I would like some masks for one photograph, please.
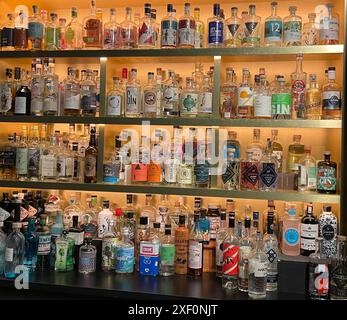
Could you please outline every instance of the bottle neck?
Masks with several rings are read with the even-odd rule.
[[[95,134],[93,131],[90,136],[90,141],[89,146],[96,146],[96,141]]]
[[[302,72],[302,57],[298,57],[296,61],[296,73],[297,73],[301,74]]]
[[[271,14],[273,17],[277,16],[277,5],[273,5],[272,8]]]

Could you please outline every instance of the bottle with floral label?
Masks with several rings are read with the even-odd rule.
[[[78,20],[78,12],[76,7],[71,8],[71,20],[68,24],[66,28],[65,35],[65,39],[66,49],[69,50],[78,50],[82,49],[83,45],[82,32],[83,28],[81,23]]]
[[[241,47],[242,35],[243,37],[242,32],[243,24],[242,20],[238,17],[238,8],[236,7],[232,7],[231,10],[231,17],[225,21],[224,28],[224,46],[233,48],[234,47]]]
[[[247,17],[244,22],[244,31],[243,46],[248,47],[256,47],[260,46],[261,34],[261,28],[260,24],[261,22],[261,18],[255,14],[255,5],[249,5],[249,13]]]
[[[233,69],[227,66],[226,71],[226,82],[221,86],[220,93],[220,100],[221,116],[224,118],[235,118],[237,113],[238,93],[238,88],[236,82],[236,77]]]
[[[116,273],[126,274],[133,273],[134,269],[135,262],[134,259],[134,245],[132,241],[130,241],[129,236],[129,229],[125,227],[123,228],[122,229],[122,239],[117,245],[115,251],[115,269]]]
[[[29,17],[28,28],[28,37],[31,50],[42,50],[44,31],[44,25],[41,20],[39,16],[39,12],[37,4],[32,6],[33,16]]]
[[[330,300],[347,300],[347,281],[346,283],[347,275],[347,266],[346,247],[347,243],[346,242],[346,236],[339,235],[337,238],[337,254],[336,258],[335,265],[332,270],[331,274],[330,293]]]
[[[332,206],[324,205],[322,211],[318,219],[319,223],[319,234],[323,239],[323,244],[322,251],[329,259],[336,255],[336,251],[337,249],[336,245],[338,228],[337,227],[337,219],[332,210]]]
[[[189,3],[185,3],[184,8],[184,15],[179,19],[178,26],[178,45],[179,47],[192,48],[195,46],[195,41],[196,25],[195,20],[190,14],[190,5]]]
[[[295,6],[290,6],[289,9],[290,15],[284,18],[283,21],[284,36],[283,41],[283,45],[287,47],[288,46],[300,46],[302,43],[302,19],[301,17],[296,15],[297,7]]]
[[[324,160],[318,162],[317,167],[317,189],[318,193],[332,194],[336,194],[337,186],[337,166],[336,162],[331,161],[331,155],[330,151],[325,151],[324,154]]]
[[[315,21],[316,17],[316,13],[309,13],[308,15],[309,21],[304,24],[303,26],[302,41],[303,45],[317,45],[319,42],[319,29]]]
[[[265,22],[264,31],[264,44],[265,46],[274,47],[281,46],[282,44],[283,27],[282,18],[277,15],[277,9],[278,3],[276,2],[272,2],[271,5],[271,14],[270,16],[266,18]]]
[[[173,5],[168,3],[167,8],[167,16],[162,19],[161,24],[161,47],[164,48],[176,48],[177,46],[177,31],[178,27],[177,20],[173,13]]]
[[[334,5],[332,3],[328,3],[327,5],[326,3],[327,11],[322,13],[320,21],[319,44],[326,45],[338,44],[339,42],[339,18],[337,14],[333,12]]]
[[[194,17],[196,25],[195,40],[195,48],[203,48],[204,46],[204,38],[205,34],[204,30],[205,30],[204,22],[200,20],[200,8],[194,8]]]
[[[187,116],[195,116],[198,114],[199,106],[199,91],[195,88],[195,84],[192,77],[187,77],[186,80],[186,88],[182,91],[180,99],[180,108],[181,112],[180,113],[182,117]]]
[[[252,83],[251,85],[250,73],[248,68],[243,68],[243,79],[241,83],[238,88],[237,111],[237,117],[246,118],[250,118],[253,116],[254,112],[254,89]]]

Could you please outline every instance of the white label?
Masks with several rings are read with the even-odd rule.
[[[80,101],[81,99],[79,93],[78,95],[66,96],[64,100],[64,109],[80,110]]]
[[[194,46],[195,44],[195,30],[190,28],[180,28],[179,31],[179,44],[182,45],[189,45]]]
[[[18,114],[26,114],[26,97],[16,97],[15,100],[15,113]]]
[[[67,159],[63,158],[58,159],[60,158],[57,159],[58,176],[59,177],[63,177],[65,176],[66,168],[66,160]]]
[[[28,164],[28,149],[26,148],[17,148],[16,153],[16,173],[19,174],[23,175],[27,174]]]
[[[79,245],[83,244],[84,240],[84,232],[69,232],[69,237],[75,240],[75,245]]]
[[[57,99],[51,97],[47,97],[44,99],[44,103],[43,107],[44,111],[51,111],[56,112],[58,108],[58,103]]]
[[[140,90],[136,87],[127,87],[126,90],[126,113],[139,113],[139,106],[140,104],[138,90]]]
[[[42,112],[43,110],[43,100],[35,98],[31,100],[31,111],[32,113],[37,112]]]
[[[55,177],[56,173],[56,164],[57,166],[56,160],[54,155],[42,155],[41,158],[41,173],[43,177]]]
[[[338,34],[339,32],[339,24],[337,19],[335,18],[324,17],[320,24],[320,39],[323,40],[339,40]]]
[[[5,261],[8,262],[13,262],[13,248],[6,248],[5,253]]]
[[[212,113],[212,106],[213,94],[210,92],[203,92],[201,96],[200,112],[203,113]]]
[[[39,238],[38,251],[38,255],[49,255],[51,247],[50,248],[51,242],[51,238],[50,234],[46,235],[40,235]]]
[[[211,239],[215,239],[216,237],[216,233],[218,232],[220,225],[221,220],[220,217],[208,216],[207,218],[210,222],[210,237]]]
[[[238,106],[248,106],[253,107],[254,102],[253,93],[253,88],[249,87],[239,87],[238,90]]]
[[[336,98],[340,99],[340,91],[323,91],[323,100],[330,100],[332,96],[333,97],[338,97]]]
[[[194,269],[198,269],[202,268],[202,253],[203,247],[201,242],[194,240],[189,240],[189,256],[188,267]]]
[[[271,103],[271,96],[257,95],[256,95],[254,99],[254,116],[257,117],[267,117],[271,118],[271,112],[272,108]]]
[[[254,266],[254,273],[255,277],[266,277],[267,275],[267,263],[257,261]]]
[[[115,116],[120,116],[121,114],[122,96],[109,96],[108,99],[108,115]]]
[[[253,160],[258,161],[260,161],[262,157],[263,152],[262,149],[258,148],[249,148],[248,147],[247,152],[252,152],[253,157],[252,155]]]
[[[175,160],[169,160],[165,162],[164,169],[164,180],[167,182],[172,183],[176,183],[177,179],[177,172],[178,166]]]
[[[301,238],[300,245],[301,249],[306,250],[314,251],[315,249],[315,240],[313,239],[309,239]]]
[[[74,159],[72,158],[66,158],[65,161],[65,176],[72,177],[74,174]]]
[[[311,238],[314,240],[318,237],[318,233],[319,225],[317,224],[305,224],[301,223],[301,229],[300,227],[301,233],[301,237],[310,238]]]
[[[8,218],[10,217],[10,213],[5,210],[4,209],[0,207],[0,221],[4,221]]]
[[[157,108],[156,105],[157,100],[156,93],[156,92],[151,90],[147,90],[145,91],[144,92],[144,112],[147,113],[156,113]]]

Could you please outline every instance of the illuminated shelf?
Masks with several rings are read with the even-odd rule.
[[[15,123],[78,123],[91,124],[140,125],[145,121],[149,121],[151,125],[169,125],[192,126],[212,126],[235,127],[266,127],[301,128],[341,128],[342,124],[341,120],[293,120],[241,119],[199,118],[201,117],[192,118],[124,118],[102,117],[84,117],[62,116],[44,116],[40,117],[30,116],[0,116],[0,122]]]
[[[54,51],[0,51],[0,58],[31,58],[44,57],[67,58],[81,58],[85,57],[89,58],[108,57],[122,57],[126,58],[133,57],[155,57],[166,56],[170,57],[189,56],[266,56],[266,57],[286,55],[294,55],[300,53],[309,55],[342,54],[344,51],[344,47],[343,43],[338,45],[326,45],[308,46],[286,47],[269,47],[247,48],[243,47],[239,48],[214,48],[170,49],[137,49],[95,50],[76,50]]]
[[[132,185],[114,184],[99,184],[71,183],[49,182],[15,181],[0,181],[0,188],[37,189],[60,190],[72,190],[102,192],[143,193],[180,195],[187,196],[195,196],[220,197],[224,198],[229,197],[245,199],[257,199],[268,200],[291,201],[313,202],[326,203],[340,203],[340,195],[330,195],[314,193],[301,193],[294,191],[286,191],[264,192],[260,191],[256,192],[250,191],[233,191],[218,189],[196,188],[176,186],[141,184]]]

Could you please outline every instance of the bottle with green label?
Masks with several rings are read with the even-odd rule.
[[[163,276],[170,276],[175,274],[175,244],[174,239],[171,234],[171,225],[166,225],[165,228],[165,234],[162,239],[161,241],[160,250],[160,255],[159,274]]]
[[[272,96],[271,101],[272,109],[271,113],[273,119],[291,119],[291,110],[292,100],[291,93],[290,89],[286,86],[286,84],[285,80],[283,76],[278,76],[277,79],[277,85],[276,87],[272,89]]]
[[[281,46],[282,42],[283,26],[282,19],[277,14],[277,9],[278,3],[276,2],[272,2],[271,5],[271,9],[272,11],[270,16],[265,20],[264,35],[264,44],[265,46],[274,47]]]
[[[72,271],[74,266],[74,259],[73,255],[74,251],[74,241],[73,239],[68,237],[68,232],[64,229],[62,236],[56,240],[56,250],[55,271],[61,272]]]
[[[199,92],[196,88],[196,84],[194,82],[193,78],[187,76],[186,81],[186,89],[183,90],[181,94],[180,106],[181,116],[184,117],[196,116],[198,114],[199,104]]]
[[[284,46],[300,46],[302,42],[301,40],[302,36],[302,19],[301,17],[296,15],[297,7],[295,6],[290,6],[289,9],[290,15],[284,18],[283,23],[283,42]]]

